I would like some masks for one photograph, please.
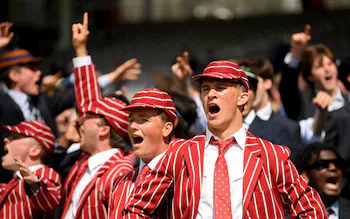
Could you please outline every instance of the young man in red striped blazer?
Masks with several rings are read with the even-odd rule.
[[[10,132],[8,137],[4,139],[5,145],[5,154],[2,158],[2,164],[3,168],[14,172],[14,177],[9,183],[0,185],[0,218],[5,219],[11,219],[16,218],[20,219],[35,218],[39,218],[48,219],[53,217],[53,212],[59,204],[61,197],[61,187],[60,176],[51,168],[44,165],[45,161],[53,152],[54,148],[54,135],[50,128],[42,122],[33,120],[34,121],[25,121],[15,126],[3,126],[3,129]]]
[[[108,97],[102,99],[94,68],[91,62],[91,57],[87,55],[86,44],[89,33],[87,26],[88,18],[86,12],[83,24],[74,24],[72,29],[73,31],[73,46],[75,49],[77,57],[73,59],[75,78],[75,85],[76,97],[78,108],[81,114],[79,131],[80,139],[80,148],[85,152],[75,164],[68,175],[63,188],[63,212],[61,218],[107,218],[108,205],[110,188],[116,178],[132,170],[135,162],[135,155],[132,153],[128,155],[124,151],[125,141],[128,137],[127,129],[128,123],[128,113],[119,111],[127,105],[118,99]]]
[[[208,122],[208,127],[206,131],[189,140],[179,140],[171,142],[169,148],[149,177],[145,178],[144,183],[137,185],[134,193],[124,210],[125,218],[151,218],[154,211],[164,198],[170,195],[174,195],[171,213],[172,218],[273,218],[284,218],[284,211],[289,212],[293,218],[326,218],[325,208],[317,192],[309,186],[306,180],[299,175],[293,164],[289,159],[290,152],[287,147],[277,145],[254,136],[242,127],[242,111],[248,100],[247,91],[249,87],[248,80],[242,69],[234,63],[226,61],[213,61],[205,68],[203,73],[192,78],[201,85],[201,97]]]
[[[174,129],[174,124],[177,120],[176,108],[171,98],[167,93],[155,88],[146,88],[134,94],[131,104],[122,109],[130,112],[129,117],[129,122],[128,133],[133,146],[135,155],[141,159],[138,167],[123,176],[118,180],[113,188],[113,192],[110,198],[110,202],[109,206],[110,214],[109,218],[117,219],[122,217],[122,211],[125,205],[134,191],[135,186],[144,182],[144,178],[148,176],[151,170],[154,169],[158,162],[165,153],[168,148]],[[160,206],[155,213],[155,218],[164,219],[169,218],[170,206],[170,202],[171,198],[170,198]]]

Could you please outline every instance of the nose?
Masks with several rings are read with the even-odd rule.
[[[329,164],[328,169],[329,171],[333,171],[337,169],[336,165],[332,162],[330,163]]]
[[[131,121],[133,122],[130,122],[129,127],[131,130],[137,130],[138,126],[138,125],[135,121]]]
[[[213,88],[211,88],[208,93],[208,97],[210,98],[214,98],[217,97],[217,91]]]

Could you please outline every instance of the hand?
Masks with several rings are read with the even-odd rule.
[[[305,27],[304,32],[295,33],[292,35],[291,42],[291,47],[292,59],[300,59],[301,54],[304,49],[307,45],[308,41],[312,40],[311,39],[311,35],[310,34],[311,30],[311,26],[308,24],[306,24]]]
[[[75,143],[80,142],[79,125],[80,127],[79,122],[78,120],[75,120],[70,123],[68,128],[66,132],[59,140],[59,145],[63,147],[67,147],[67,148],[73,143]]]
[[[312,101],[321,111],[327,111],[329,105],[333,102],[333,98],[327,93],[323,91],[319,91],[316,96]]]
[[[32,172],[29,169],[28,165],[21,161],[20,156],[14,158],[14,159],[19,168],[20,173],[25,181],[30,185],[35,184],[39,180],[37,176]]]
[[[12,27],[13,23],[9,22],[3,22],[1,23],[0,24],[0,49],[5,48],[11,41],[14,35],[14,33],[13,32],[9,32],[10,28]]]
[[[42,81],[42,85],[46,87],[56,87],[56,85],[62,74],[62,72],[60,71],[58,72],[53,75],[48,75],[44,77],[43,77]]]
[[[193,72],[189,64],[189,54],[187,51],[183,53],[183,57],[179,56],[176,58],[177,62],[171,67],[173,75],[179,80],[183,80],[191,76]]]
[[[89,34],[88,25],[88,14],[89,13],[85,12],[83,18],[83,24],[80,23],[72,25],[72,40],[73,48],[75,49],[77,58],[78,57],[82,56],[86,56],[88,55],[86,47]]]
[[[115,82],[119,81],[136,80],[138,79],[138,77],[142,72],[141,68],[141,64],[139,63],[138,62],[136,58],[134,58],[129,60],[128,60],[114,70],[113,72],[109,73],[110,79],[111,81],[115,81]]]

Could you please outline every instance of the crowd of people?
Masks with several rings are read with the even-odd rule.
[[[16,33],[11,32],[12,22],[0,23],[0,131],[2,159],[0,173],[0,218],[7,218],[185,218],[350,218],[350,98],[350,61],[345,60],[337,67],[334,52],[324,44],[309,44],[311,37],[311,26],[306,24],[304,32],[291,34],[291,51],[285,55],[282,66],[276,73],[269,59],[262,57],[235,58],[234,54],[226,60],[212,60],[198,75],[193,72],[188,51],[177,57],[171,68],[172,75],[155,77],[155,87],[141,89],[129,101],[124,87],[107,96],[102,96],[103,90],[110,84],[137,80],[142,71],[142,66],[135,58],[128,60],[108,74],[98,74],[88,52],[87,43],[89,36],[88,13],[84,13],[83,22],[72,25],[72,45],[76,55],[73,59],[74,72],[63,79],[59,73],[43,77],[39,65],[44,60],[21,48],[7,49]]]

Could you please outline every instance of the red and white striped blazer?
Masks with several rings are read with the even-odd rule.
[[[257,138],[247,131],[247,137],[244,150],[243,203],[243,218],[284,218],[285,209],[293,218],[297,217],[306,218],[327,218],[324,206],[318,194],[313,188],[309,187],[308,182],[301,176],[298,173],[292,162],[289,160],[290,152],[288,148],[283,146],[275,145],[268,141]],[[187,141],[183,140],[179,140],[172,142],[166,154],[159,162],[157,166],[143,184],[137,186],[136,191],[124,209],[124,218],[151,218],[152,214],[164,197],[167,197],[168,193],[174,194],[172,206],[171,217],[175,219],[184,218],[182,219],[196,218],[200,198],[203,172],[203,162],[205,142],[205,132]]]
[[[60,176],[53,169],[46,166],[42,167],[33,172],[39,177],[40,186],[37,192],[33,195],[29,187],[25,182],[25,180],[17,177],[13,178],[7,185],[2,184],[0,188],[0,218],[5,219],[23,219],[36,218],[49,219],[53,218],[53,213],[57,206],[58,206],[61,199],[61,187]]]
[[[136,180],[139,170],[139,166],[128,173],[122,176],[118,179],[113,187],[109,202],[109,219],[118,219],[122,218],[123,214],[123,209],[128,202],[135,189],[134,185],[133,185]],[[167,198],[154,213],[154,217],[152,218],[159,219],[170,219],[171,203],[171,198]],[[137,183],[143,183],[142,181]]]
[[[132,170],[136,159],[135,155],[132,153],[126,156],[125,157],[122,151],[118,151],[99,169],[97,173],[93,178],[88,184],[84,190],[80,198],[75,218],[108,218],[108,204],[110,193],[112,189],[113,184],[117,178]],[[67,211],[70,203],[66,202],[70,194],[75,192],[71,189],[76,179],[77,180],[77,176],[79,168],[85,160],[89,158],[88,154],[83,154],[78,160],[73,167],[69,173],[63,188],[62,201],[64,207],[63,212],[61,218],[65,218],[64,217]]]

